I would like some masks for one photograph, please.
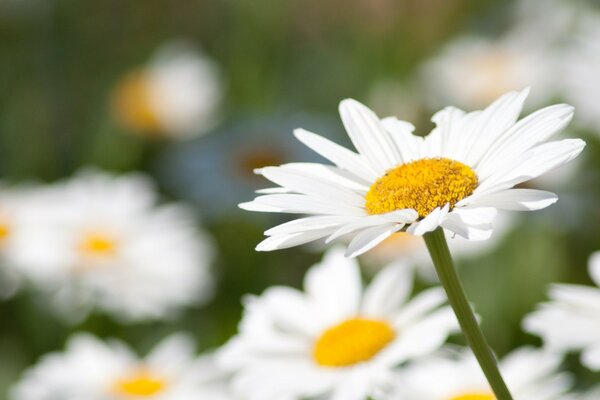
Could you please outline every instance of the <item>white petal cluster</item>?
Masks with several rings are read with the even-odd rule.
[[[538,310],[528,316],[524,321],[524,328],[528,331],[542,337],[545,345],[551,349],[564,352],[573,351],[581,351],[581,362],[592,370],[600,371],[600,289],[595,287],[567,284],[555,284],[549,291],[550,301],[541,305]],[[589,274],[596,285],[600,287],[600,252],[591,255],[589,266]]]
[[[24,377],[12,390],[10,400],[95,400],[151,398],[155,400],[233,400],[227,391],[225,375],[215,367],[213,355],[196,357],[192,338],[182,334],[176,334],[166,338],[153,349],[145,358],[139,358],[123,343],[115,340],[103,341],[89,334],[77,334],[68,341],[65,352],[59,353],[52,353],[45,356],[33,367],[26,371]],[[141,372],[159,381],[158,388],[145,390],[153,393],[146,395],[120,394],[116,388],[119,383]]]
[[[51,302],[65,317],[77,319],[94,308],[126,321],[166,318],[183,307],[207,300],[212,293],[212,279],[209,268],[212,257],[212,247],[209,240],[195,225],[195,215],[182,205],[159,205],[156,190],[146,177],[138,175],[113,176],[90,170],[63,182],[31,190],[12,215],[5,253],[7,264],[17,273],[50,298]]]
[[[239,333],[224,348],[219,357],[220,365],[234,373],[232,384],[235,392],[251,400],[272,400],[310,398],[338,400],[362,400],[390,385],[393,380],[393,371],[408,360],[417,358],[433,352],[443,344],[450,333],[459,328],[451,308],[444,305],[445,295],[440,287],[423,291],[411,299],[412,286],[411,270],[405,265],[396,263],[382,270],[367,288],[363,289],[358,265],[355,260],[344,258],[342,249],[334,248],[327,254],[322,262],[312,267],[304,278],[304,291],[286,287],[272,287],[261,295],[246,298],[243,318],[239,326]],[[327,366],[320,364],[314,354],[316,341],[330,328],[355,317],[383,321],[394,330],[394,338],[370,359],[344,366]],[[353,350],[342,347],[341,352]],[[367,341],[368,335],[361,338]]]
[[[475,399],[495,399],[487,381],[473,354],[466,349],[457,353],[448,350],[446,354],[437,355],[417,361],[412,365],[406,368],[397,376],[395,393],[384,399],[388,400],[430,400]],[[524,346],[510,353],[499,362],[502,374],[515,400],[561,400],[572,384],[571,376],[558,371],[563,357],[553,353]]]
[[[483,110],[468,113],[453,107],[448,107],[435,114],[432,119],[436,126],[427,137],[413,135],[414,128],[410,123],[393,118],[380,119],[369,109],[355,100],[343,100],[340,105],[341,118],[358,154],[315,134],[301,129],[294,131],[298,139],[334,164],[294,163],[259,169],[259,173],[281,187],[259,191],[262,195],[251,202],[240,204],[242,208],[253,211],[304,214],[310,215],[273,228],[265,232],[268,238],[258,245],[257,250],[272,250],[290,247],[321,239],[328,241],[347,235],[353,236],[347,251],[347,256],[357,256],[369,250],[394,233],[403,230],[416,235],[422,235],[440,226],[455,234],[471,240],[488,239],[492,233],[492,224],[498,209],[513,210],[537,210],[555,203],[558,197],[553,193],[538,190],[514,188],[518,184],[528,181],[569,162],[583,150],[585,143],[579,139],[549,140],[570,122],[574,108],[565,104],[549,106],[533,113],[522,119],[518,119],[529,91],[509,92]],[[371,186],[393,168],[418,160],[444,158],[464,163],[476,174],[478,182],[474,191],[451,208],[449,204],[441,205],[421,219],[414,209],[400,209],[383,214],[368,215],[365,197]]]

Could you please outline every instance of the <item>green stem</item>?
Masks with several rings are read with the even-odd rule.
[[[444,233],[442,228],[437,228],[435,231],[425,234],[424,238],[438,275],[461,327],[463,333],[477,360],[498,400],[512,400],[512,397],[499,371],[496,359],[481,330],[471,307],[467,299],[465,292],[452,261]]]

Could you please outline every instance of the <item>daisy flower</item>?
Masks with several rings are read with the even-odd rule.
[[[581,362],[592,370],[600,370],[600,289],[581,285],[563,284],[556,284],[549,291],[550,302],[541,305],[538,310],[529,315],[524,321],[524,327],[527,331],[542,337],[546,346],[557,351],[581,351]],[[592,255],[589,262],[589,274],[596,285],[600,286],[600,251]]]
[[[149,64],[140,70],[129,73],[119,82],[114,91],[112,105],[116,116],[126,127],[140,134],[168,137],[185,137],[204,132],[214,125],[217,108],[223,96],[223,85],[218,68],[208,57],[184,42],[175,41],[166,44],[159,48]]]
[[[318,156],[299,142],[290,140],[287,132],[298,126],[299,121],[303,121],[311,126],[326,129],[335,127],[335,120],[305,113],[289,115],[253,116],[249,115],[223,123],[208,136],[171,144],[162,151],[156,164],[161,185],[180,198],[193,202],[201,209],[205,218],[218,218],[235,214],[241,212],[237,206],[239,200],[255,189],[262,179],[252,172],[257,168],[289,162],[299,158],[317,162]],[[232,156],[223,157],[224,153]],[[208,186],[213,190],[205,190]]]
[[[529,86],[533,87],[533,103],[540,104],[552,99],[557,90],[555,78],[559,69],[559,55],[557,51],[541,45],[527,35],[514,33],[499,40],[480,37],[461,37],[443,48],[438,56],[424,64],[421,71],[421,78],[426,91],[425,100],[430,106],[437,107],[447,104],[453,104],[470,109],[477,109],[483,107],[506,92]]]
[[[492,400],[496,399],[479,367],[475,358],[470,351],[465,350],[457,354],[445,354],[433,356],[416,362],[399,373],[396,392],[387,400]],[[515,350],[500,361],[500,368],[507,384],[510,388],[515,400],[559,400],[571,388],[571,379],[569,375],[558,371],[562,357],[542,350],[526,347]]]
[[[22,379],[12,388],[10,400],[139,400],[143,399],[164,400],[232,400],[226,389],[225,375],[216,368],[212,355],[195,358],[192,338],[182,334],[173,335],[163,340],[144,358],[139,358],[124,344],[115,340],[104,342],[89,334],[77,334],[68,341],[65,352],[45,355],[37,365],[26,371]]]
[[[564,56],[564,78],[562,82],[564,87],[564,97],[576,107],[578,111],[577,122],[592,130],[596,131],[600,130],[600,118],[597,103],[594,96],[600,88],[600,79],[597,72],[600,67],[600,12],[591,10],[580,22],[578,29],[574,36],[573,43]]]
[[[85,171],[68,181],[60,183],[43,190],[41,194],[45,199],[37,211],[30,209],[40,218],[22,231],[16,242],[11,258],[20,271],[43,291],[52,292],[54,302],[66,316],[80,317],[91,308],[97,308],[125,320],[135,320],[165,318],[182,307],[207,300],[211,293],[212,279],[208,269],[212,252],[207,237],[194,226],[194,216],[182,205],[157,205],[157,197],[153,186],[147,178],[136,175],[115,177],[94,171]]]
[[[528,90],[509,92],[483,110],[467,113],[453,107],[448,107],[435,114],[431,120],[437,125],[426,138],[413,135],[414,126],[391,117],[381,120],[369,109],[355,100],[341,101],[340,112],[343,123],[358,153],[353,152],[313,133],[300,129],[294,132],[299,140],[335,164],[295,163],[258,169],[258,173],[280,186],[260,191],[262,195],[251,202],[240,204],[243,209],[265,212],[283,212],[310,215],[273,228],[264,233],[269,237],[257,246],[257,250],[271,250],[290,247],[325,238],[329,241],[352,233],[353,238],[348,247],[347,256],[356,256],[366,252],[394,233],[403,230],[415,235],[422,235],[441,226],[454,234],[473,240],[488,239],[492,233],[492,223],[498,209],[517,210],[537,210],[553,204],[558,199],[554,193],[531,189],[517,189],[513,187],[569,162],[581,152],[585,145],[581,139],[548,140],[566,126],[572,118],[573,108],[565,103],[544,108],[518,121]]]
[[[254,296],[246,299],[244,316],[239,326],[239,334],[226,344],[219,356],[220,366],[235,373],[232,382],[235,392],[244,394],[251,400],[309,399],[362,400],[391,383],[393,369],[407,360],[425,355],[439,348],[450,334],[459,327],[450,307],[441,307],[446,298],[441,288],[428,289],[410,300],[411,284],[411,270],[404,264],[391,265],[380,272],[366,289],[362,288],[359,267],[355,260],[343,257],[343,249],[334,249],[326,254],[323,261],[308,271],[304,283],[304,292],[289,287],[273,287],[258,297]]]

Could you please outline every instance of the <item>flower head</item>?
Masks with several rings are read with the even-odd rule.
[[[182,137],[204,132],[214,124],[217,107],[221,101],[223,88],[219,72],[213,61],[184,42],[172,42],[161,47],[148,65],[142,69],[129,73],[116,86],[112,101],[112,105],[116,116],[126,127],[140,134],[167,137]]]
[[[66,316],[75,317],[92,308],[97,308],[125,320],[138,320],[164,318],[184,306],[208,299],[211,293],[212,279],[208,269],[212,253],[208,238],[193,225],[194,215],[181,205],[157,205],[158,200],[152,184],[145,177],[134,175],[115,177],[95,171],[85,171],[74,178],[40,190],[39,194],[46,201],[27,210],[38,218],[29,218],[30,222],[17,238],[11,258],[18,270],[39,288],[52,293],[53,302]]]
[[[586,143],[578,139],[547,141],[566,126],[572,118],[573,108],[564,104],[546,107],[518,121],[528,90],[507,93],[484,110],[467,113],[449,106],[434,115],[435,129],[426,137],[414,136],[412,124],[392,118],[381,120],[368,108],[354,100],[345,100],[339,105],[342,120],[358,154],[313,133],[300,129],[295,131],[296,137],[319,154],[333,162],[333,166],[314,163],[294,163],[258,169],[258,173],[282,187],[264,190],[254,201],[239,205],[244,209],[267,212],[284,212],[310,215],[270,229],[266,233],[269,237],[257,246],[257,250],[271,250],[289,247],[324,238],[328,241],[347,235],[354,235],[347,252],[350,257],[362,254],[396,232],[404,230],[411,234],[422,235],[440,226],[458,235],[471,240],[488,239],[492,233],[492,225],[497,209],[520,210],[534,210],[546,207],[558,200],[554,193],[530,189],[517,189],[513,187],[569,162],[581,152]]]
[[[247,299],[239,334],[227,344],[219,358],[222,366],[234,372],[233,385],[237,392],[246,394],[249,399],[313,398],[326,399],[362,400],[390,383],[391,373],[394,368],[408,360],[430,353],[440,347],[450,333],[459,327],[450,307],[442,307],[445,297],[441,288],[428,289],[409,300],[411,289],[411,270],[404,264],[394,264],[381,271],[366,289],[362,288],[359,269],[356,261],[345,258],[341,249],[332,249],[321,263],[311,268],[305,277],[304,292],[286,287],[269,288],[263,295]]]
[[[125,344],[115,341],[104,342],[88,334],[79,334],[70,339],[64,352],[46,355],[37,365],[29,369],[13,389],[11,399],[16,400],[50,400],[59,398],[66,400],[140,400],[144,399],[163,400],[192,400],[196,399],[229,400],[224,378],[225,374],[216,368],[212,355],[195,358],[193,340],[188,336],[181,334],[172,335],[161,342],[144,359],[137,357]]]

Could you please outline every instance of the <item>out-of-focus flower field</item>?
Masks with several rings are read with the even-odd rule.
[[[554,363],[569,376],[559,397],[523,395],[530,400],[579,399],[565,392],[587,392],[600,382],[600,337],[600,291],[578,296],[556,282],[597,287],[600,273],[595,273],[590,258],[600,247],[600,3],[589,0],[422,0],[224,1],[108,0],[92,2],[68,0],[0,0],[0,398],[14,400],[209,399],[256,400],[329,399],[328,394],[261,395],[252,372],[229,389],[240,359],[255,357],[231,346],[224,352],[221,347],[239,332],[253,331],[263,346],[277,346],[292,338],[261,335],[259,318],[241,317],[269,300],[258,295],[277,285],[302,289],[305,274],[333,245],[318,242],[271,252],[256,252],[264,231],[291,218],[284,214],[250,213],[237,206],[254,198],[256,190],[273,187],[255,169],[289,162],[325,162],[293,136],[294,128],[306,128],[346,147],[351,147],[337,110],[341,99],[355,98],[381,116],[396,116],[415,125],[416,135],[425,136],[434,126],[430,116],[448,105],[468,111],[483,109],[506,92],[531,88],[522,116],[552,104],[567,103],[575,107],[574,118],[560,136],[585,139],[587,147],[575,161],[521,186],[555,192],[559,202],[535,213],[500,211],[490,240],[475,242],[447,235],[460,275],[492,348],[502,357],[524,347],[556,344],[567,355]],[[418,295],[439,286],[422,238],[399,232],[358,258],[365,288],[386,265],[402,263],[404,271],[384,279],[397,279],[401,290]],[[361,280],[327,268],[335,248],[319,273],[312,273],[315,287],[341,299]],[[273,293],[272,313],[288,313],[289,325],[302,325],[299,303],[288,296],[279,301]],[[372,399],[491,400],[456,394],[421,395],[400,392],[395,398],[372,392]],[[431,360],[400,377],[427,386],[427,371],[445,372]],[[464,338],[446,325],[430,325],[450,336],[446,348],[462,349]],[[544,315],[550,296],[564,314]],[[79,380],[78,397],[70,391],[68,380]],[[310,375],[300,375],[306,386],[317,385]],[[47,369],[26,373],[45,359]],[[178,364],[178,379],[158,379],[175,374],[171,364]],[[139,371],[135,354],[148,357]],[[46,357],[71,352],[72,360]],[[94,387],[110,387],[109,394],[97,394]],[[468,355],[458,350],[459,362],[468,363]],[[417,356],[397,360],[410,365]],[[435,314],[437,304],[421,312]],[[590,317],[569,320],[579,312]],[[600,399],[591,391],[585,399]]]

